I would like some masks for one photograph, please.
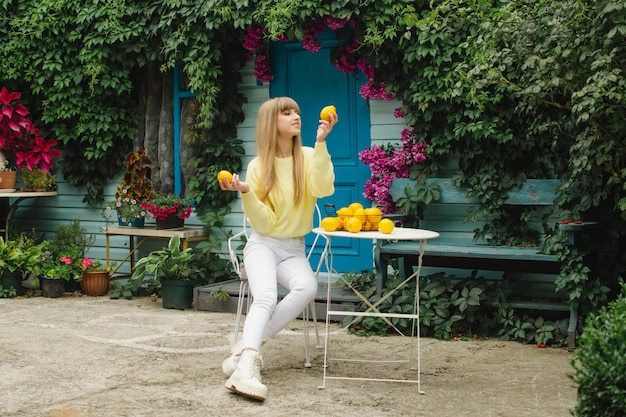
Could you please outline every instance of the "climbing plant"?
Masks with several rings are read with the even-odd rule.
[[[427,160],[409,171],[412,178],[431,176],[454,161],[458,166],[455,179],[483,202],[470,216],[496,219],[487,227],[514,231],[527,213],[507,213],[501,203],[505,191],[530,177],[558,177],[564,181],[556,203],[565,218],[601,221],[603,264],[594,270],[601,283],[615,287],[615,278],[626,268],[621,249],[626,235],[626,149],[622,135],[625,130],[626,5],[621,0],[520,0],[445,0],[441,1],[353,0],[213,0],[146,2],[131,0],[0,0],[0,81],[12,91],[22,91],[43,132],[65,144],[63,174],[72,183],[86,186],[91,199],[98,199],[106,182],[119,172],[119,165],[137,133],[137,86],[146,68],[157,63],[164,74],[180,63],[189,89],[195,92],[199,103],[194,140],[203,145],[191,164],[206,168],[223,149],[219,141],[236,143],[236,126],[241,122],[244,99],[237,93],[238,70],[246,58],[257,59],[244,45],[244,37],[250,28],[259,28],[260,44],[297,37],[312,54],[316,50],[316,36],[327,24],[345,43],[331,54],[340,64],[355,64],[369,76],[368,91],[377,97],[396,98],[417,142],[427,143]],[[573,254],[567,255],[578,275],[563,273],[562,285],[578,299],[599,286]],[[202,202],[209,204],[214,171],[199,168],[194,186],[207,192]],[[263,68],[264,81],[271,77],[271,68]],[[212,210],[200,211],[208,222]]]

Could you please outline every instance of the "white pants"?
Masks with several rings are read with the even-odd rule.
[[[263,339],[272,337],[289,324],[301,313],[314,298],[317,292],[317,280],[305,255],[305,244],[303,238],[278,238],[252,233],[244,249],[244,262],[253,300],[245,321],[242,338],[242,347],[255,349],[260,352]],[[277,305],[277,283],[288,290],[288,294]]]

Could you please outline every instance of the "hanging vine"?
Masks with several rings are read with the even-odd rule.
[[[219,141],[236,141],[236,126],[242,121],[243,98],[237,94],[238,68],[251,50],[244,49],[244,36],[253,28],[260,28],[259,43],[296,38],[313,54],[317,46],[316,35],[327,26],[348,42],[331,54],[339,67],[354,65],[370,78],[365,97],[396,97],[417,142],[426,142],[428,159],[410,172],[431,175],[448,166],[451,156],[459,159],[455,179],[483,202],[475,217],[501,212],[500,200],[505,190],[531,177],[558,177],[564,181],[557,203],[566,217],[601,221],[601,229],[606,237],[604,253],[616,253],[601,266],[602,282],[613,285],[626,266],[621,254],[626,234],[626,149],[623,145],[626,87],[624,80],[626,5],[619,0],[525,0],[516,2],[463,0],[415,1],[290,0],[153,2],[113,0],[86,2],[75,0],[7,0],[0,3],[1,22],[0,80],[10,91],[24,91],[42,132],[65,144],[63,172],[69,182],[86,186],[90,199],[101,199],[103,186],[116,175],[137,130],[136,81],[146,67],[157,62],[165,73],[180,63],[200,105],[196,122],[201,132],[194,139],[208,145],[193,163],[205,167],[220,150]],[[208,202],[214,172],[199,169],[195,186],[206,191],[204,202]],[[256,54],[259,80],[267,82],[272,73],[264,54]],[[518,220],[506,212],[498,221],[506,228]],[[595,280],[586,276],[581,287]]]

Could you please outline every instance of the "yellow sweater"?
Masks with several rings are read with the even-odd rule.
[[[249,219],[252,229],[258,233],[274,237],[287,238],[303,237],[311,231],[313,226],[313,215],[317,199],[334,194],[334,171],[331,159],[325,142],[315,144],[315,148],[303,147],[305,184],[303,203],[296,207],[294,201],[293,170],[293,157],[275,159],[275,168],[278,180],[265,201],[260,201],[255,192],[241,193],[243,211]],[[254,158],[248,165],[246,175],[246,181],[253,190],[260,180],[260,167],[258,158]]]

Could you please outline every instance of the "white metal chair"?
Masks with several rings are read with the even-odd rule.
[[[244,303],[247,312],[250,306],[251,296],[244,264],[239,255],[239,248],[249,238],[248,229],[249,225],[246,216],[243,217],[242,230],[227,240],[229,256],[234,269],[240,280],[233,344],[237,342],[241,329],[241,319],[244,309]],[[321,343],[317,323],[317,317],[315,309],[315,300],[313,300],[302,313],[302,317],[304,324],[305,352],[305,367],[311,367],[310,343],[309,330],[309,320],[313,320],[316,338],[316,349],[321,350],[323,347]],[[307,259],[310,260],[311,256],[318,245],[325,251],[327,247],[326,242],[328,239],[326,236],[316,235],[307,254]],[[316,276],[320,273],[325,258],[322,254],[314,271]],[[316,226],[319,226],[321,222],[321,213],[319,208],[316,204],[315,208],[316,220]],[[323,239],[323,246],[319,239]]]

